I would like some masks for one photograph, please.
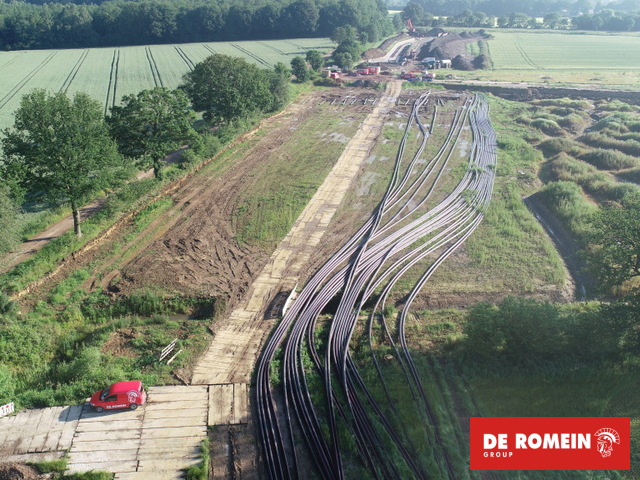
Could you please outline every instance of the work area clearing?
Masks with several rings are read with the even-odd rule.
[[[198,385],[194,386],[149,386],[147,403],[136,410],[125,410],[96,413],[88,404],[26,410],[11,416],[0,418],[0,458],[5,462],[37,462],[58,459],[68,453],[68,472],[81,472],[96,470],[115,472],[115,479],[141,479],[170,480],[183,478],[182,470],[200,462],[200,444],[207,437],[207,426],[243,424],[248,420],[248,401],[246,385]],[[221,394],[228,391],[234,396],[234,400],[221,402]]]

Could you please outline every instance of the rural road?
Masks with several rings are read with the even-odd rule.
[[[13,250],[5,254],[0,260],[0,274],[5,273],[15,266],[29,258],[51,241],[69,231],[73,228],[73,217],[69,215],[28,240],[20,244]],[[105,198],[103,197],[93,201],[80,209],[80,221],[82,222],[97,212],[104,206]],[[137,180],[147,179],[153,177],[153,168],[135,175]],[[168,156],[167,160],[175,156],[175,152]]]

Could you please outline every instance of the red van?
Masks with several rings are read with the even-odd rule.
[[[90,399],[90,404],[96,412],[101,412],[106,409],[122,409],[127,408],[134,410],[140,405],[144,404],[146,400],[146,393],[143,385],[141,381],[126,381],[124,382],[118,382],[113,384],[106,389],[95,392]]]

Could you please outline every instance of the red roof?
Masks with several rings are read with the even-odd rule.
[[[141,389],[142,383],[141,381],[127,381],[123,382],[119,382],[112,384],[109,388],[109,394],[125,393],[134,390],[138,391]]]

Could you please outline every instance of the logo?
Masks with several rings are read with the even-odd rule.
[[[595,434],[597,441],[597,449],[604,459],[605,458],[611,456],[613,449],[613,444],[620,444],[620,437],[617,431],[613,429],[609,428],[605,428],[598,430]]]
[[[127,398],[129,403],[136,403],[137,400],[139,395],[137,391],[131,391],[127,392]]]
[[[630,470],[630,417],[471,417],[470,422],[470,470]]]

